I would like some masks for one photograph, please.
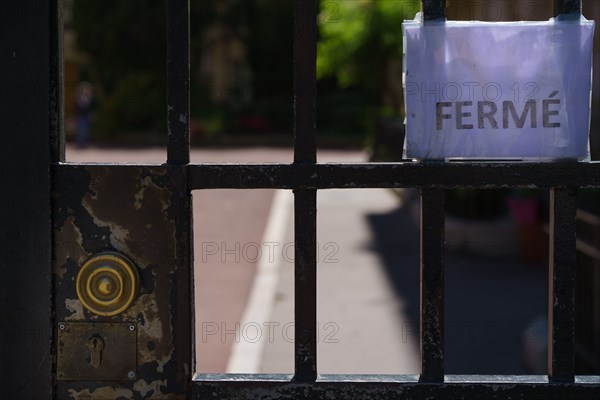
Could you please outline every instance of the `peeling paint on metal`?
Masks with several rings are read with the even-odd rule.
[[[141,182],[141,187],[137,194],[135,196],[135,200],[134,205],[135,209],[140,209],[142,206],[142,202],[145,190],[151,182],[151,178],[149,177],[145,177]]]
[[[67,269],[66,267],[67,259],[71,259],[77,263],[79,263],[85,258],[86,254],[82,246],[82,235],[79,229],[74,222],[74,217],[69,215],[62,226],[57,231],[55,240],[57,241],[60,251],[55,252],[55,259],[53,265],[53,272],[62,280]],[[68,211],[71,215],[72,211]]]
[[[140,393],[141,397],[145,399],[158,399],[161,395],[160,399],[164,399],[162,392],[162,387],[164,387],[168,384],[166,380],[156,380],[148,384],[145,380],[141,379],[136,382],[133,387],[135,391]],[[146,397],[149,395],[150,393],[150,397]]]
[[[170,191],[156,184],[150,175],[142,178],[143,171],[138,171],[138,178],[120,180],[128,184],[114,185],[111,179],[93,179],[103,177],[102,171],[92,171],[92,184],[90,188],[95,195],[88,193],[83,202],[85,208],[94,218],[95,223],[100,226],[109,226],[111,230],[111,245],[140,261],[138,267],[145,268],[150,263],[158,265],[154,279],[160,282],[170,282],[169,271],[173,262],[172,251],[167,250],[173,246],[175,231],[174,223],[168,219],[164,212],[170,205]],[[158,363],[157,371],[162,372],[163,367],[170,359],[172,352],[172,331],[170,325],[164,322],[170,322],[168,290],[154,290],[151,295],[142,295],[134,305],[124,314],[135,319],[140,312],[144,317],[144,324],[140,325],[139,343],[141,363],[154,361]],[[147,341],[165,344],[155,346],[152,351],[148,350]],[[103,193],[100,200],[97,193]],[[127,198],[134,200],[127,202]]]
[[[139,177],[139,181],[132,177],[115,181],[111,179],[100,179],[107,171],[92,171],[92,181],[90,188],[83,201],[84,207],[94,219],[96,226],[108,226],[111,231],[110,239],[113,246],[117,249],[141,260],[138,266],[143,269],[149,263],[156,262],[152,257],[163,253],[161,249],[157,249],[157,242],[162,246],[173,241],[175,230],[174,222],[169,220],[164,212],[170,207],[170,191],[154,182],[151,176]],[[162,259],[160,265],[167,266],[172,260],[172,256],[168,260]],[[127,198],[132,198],[133,202],[126,202]],[[97,193],[103,193],[100,200]]]
[[[163,343],[165,336],[164,327],[158,312],[159,310],[153,296],[147,295],[141,295],[137,302],[128,310],[126,311],[127,315],[136,316],[140,313],[143,317],[143,322],[138,324],[138,357],[140,364],[149,363],[156,361],[158,364],[157,371],[162,372],[164,366],[170,359],[173,350],[171,346],[148,346],[148,342],[159,343]]]
[[[133,391],[127,389],[119,388],[115,388],[108,386],[102,387],[96,389],[90,393],[89,389],[85,389],[78,391],[71,389],[69,391],[69,395],[75,400],[108,400],[129,399],[133,399]]]
[[[115,166],[86,165],[73,168],[71,176],[58,183],[55,204],[55,237],[75,237],[80,249],[76,258],[55,260],[54,268],[62,268],[55,282],[57,321],[137,322],[137,381],[117,383],[73,381],[57,381],[57,399],[76,398],[103,398],[118,399],[117,391],[126,390],[124,398],[167,400],[183,400],[188,387],[182,375],[189,377],[188,351],[176,353],[176,340],[183,349],[191,344],[191,339],[181,340],[189,336],[186,330],[176,337],[174,326],[187,312],[179,315],[178,311],[185,308],[176,302],[179,287],[183,286],[177,265],[185,265],[189,230],[185,222],[187,215],[179,216],[188,207],[189,201],[175,192],[175,182],[184,188],[186,184],[185,174],[178,171],[172,173],[162,166]],[[103,251],[118,251],[131,258],[140,271],[140,294],[129,309],[114,317],[103,317],[90,314],[76,297],[73,285],[80,265],[90,256]],[[55,240],[55,251],[60,250],[62,243]]]
[[[85,317],[83,305],[79,299],[65,299],[65,308],[72,314],[64,319],[67,321],[74,321],[83,320]]]

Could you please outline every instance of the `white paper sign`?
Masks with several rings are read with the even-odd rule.
[[[592,52],[594,21],[579,21],[513,22],[437,22],[424,24],[417,20],[404,23],[404,80],[406,112],[406,157],[420,159],[474,158],[479,159],[589,159],[589,132],[591,88]]]

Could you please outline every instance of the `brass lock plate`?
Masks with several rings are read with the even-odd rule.
[[[60,322],[57,327],[57,380],[123,381],[136,379],[137,351],[137,323],[97,323],[75,322]]]

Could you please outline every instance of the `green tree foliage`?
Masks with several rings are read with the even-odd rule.
[[[391,74],[395,73],[389,69],[395,65],[401,66],[402,46],[402,31],[401,24],[404,19],[412,19],[419,8],[419,1],[413,0],[320,0],[320,39],[318,46],[317,72],[320,79],[335,78],[339,87],[358,87],[364,89],[380,103],[386,103],[385,96],[392,96],[387,103],[396,109],[401,102],[401,93],[387,93]]]

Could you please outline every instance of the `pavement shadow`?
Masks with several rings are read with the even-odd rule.
[[[532,341],[544,341],[544,338],[524,337],[528,326],[546,315],[547,283],[547,269],[543,266],[526,264],[514,257],[475,256],[447,251],[445,257],[445,365],[447,374],[522,374],[531,373],[524,365],[524,347],[536,350],[535,357],[546,358],[544,343],[528,343]],[[419,327],[419,231],[406,206],[383,214],[371,214],[366,216],[373,235],[372,250],[378,252],[392,285],[405,306],[401,311],[408,325],[402,331],[415,336],[414,340],[418,343]]]

